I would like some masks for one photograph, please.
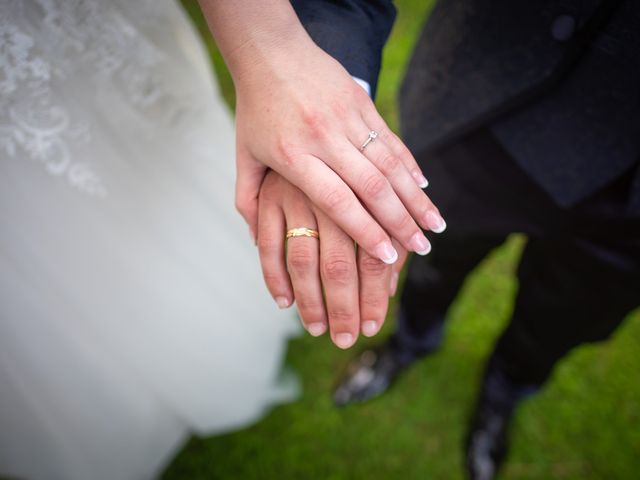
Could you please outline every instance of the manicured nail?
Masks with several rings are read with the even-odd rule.
[[[377,322],[373,321],[365,321],[362,325],[362,332],[365,336],[370,337],[374,336],[378,331],[379,329]]]
[[[290,306],[290,302],[288,298],[283,296],[279,296],[274,298],[279,308],[282,309],[288,308]]]
[[[393,264],[398,258],[398,254],[396,250],[395,250],[390,242],[381,242],[376,248],[376,253],[378,257],[382,261],[387,264]]]
[[[390,283],[390,296],[394,296],[397,290],[399,279],[399,275],[397,272],[393,272],[391,276]]]
[[[307,326],[307,330],[312,336],[317,337],[325,333],[326,329],[326,325],[324,323],[318,322],[316,323],[312,323]]]
[[[436,233],[441,233],[445,230],[447,225],[445,221],[439,214],[434,211],[429,211],[425,217],[425,222],[429,227],[430,230]]]
[[[353,335],[349,333],[340,333],[335,336],[335,343],[339,348],[346,349],[352,346],[352,345],[354,341]]]
[[[414,170],[412,174],[413,177],[416,182],[420,188],[424,189],[425,188],[429,185],[429,183],[425,176],[418,170]]]
[[[431,246],[429,242],[422,232],[418,232],[411,238],[410,244],[413,250],[418,254],[423,256],[427,254],[431,251]]]

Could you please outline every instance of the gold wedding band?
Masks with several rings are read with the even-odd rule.
[[[297,237],[306,237],[319,238],[319,231],[305,227],[300,227],[298,228],[293,228],[287,231],[286,235],[286,239]]]

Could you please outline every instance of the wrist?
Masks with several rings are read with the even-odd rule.
[[[237,89],[242,89],[244,85],[250,85],[256,82],[261,83],[290,79],[294,70],[307,62],[314,54],[318,48],[301,26],[291,25],[286,27],[282,26],[278,33],[269,31],[266,35],[256,33],[244,43],[226,56],[225,59]]]
[[[261,75],[269,71],[276,71],[284,65],[290,64],[293,59],[315,45],[300,22],[293,8],[288,0],[246,0],[242,2],[214,0],[198,0],[208,23],[211,31],[222,54],[237,87],[244,79]]]

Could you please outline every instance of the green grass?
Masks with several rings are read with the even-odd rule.
[[[373,341],[361,339],[355,349],[344,352],[332,346],[326,338],[318,340],[307,336],[292,341],[287,362],[299,373],[304,389],[299,401],[276,408],[258,424],[239,432],[208,438],[193,438],[167,469],[165,479],[462,479],[461,446],[467,415],[472,404],[482,364],[511,312],[516,285],[514,273],[524,239],[515,235],[472,273],[449,313],[445,343],[441,351],[412,368],[388,394],[367,404],[339,409],[332,407],[330,394],[337,375],[354,352]],[[514,424],[512,453],[501,479],[640,479],[640,315],[635,312],[609,342],[579,348],[560,364],[544,391],[521,407]],[[400,14],[385,55],[378,100],[379,109],[396,129],[395,93],[413,43],[430,2],[396,1]],[[226,99],[233,105],[232,86],[213,44],[207,39]],[[393,326],[391,317],[379,337],[385,337]],[[187,4],[201,28],[202,23],[192,3]]]

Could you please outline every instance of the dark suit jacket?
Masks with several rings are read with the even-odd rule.
[[[633,175],[629,195],[629,211],[640,215],[640,176],[638,165],[640,157],[640,0],[440,0],[429,17],[410,62],[400,96],[402,134],[409,147],[419,157],[480,127],[488,126],[523,169],[562,206],[573,205],[624,174]],[[351,74],[369,81],[375,90],[382,48],[395,18],[391,0],[293,0],[293,4],[304,24],[316,42],[344,65]]]
[[[368,82],[372,89],[372,94],[375,94],[376,87],[381,64],[381,53],[393,25],[396,11],[391,0],[290,0],[293,6],[309,34],[321,48],[340,62],[352,75]]]

